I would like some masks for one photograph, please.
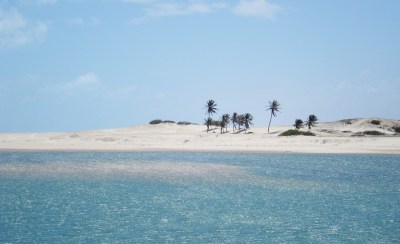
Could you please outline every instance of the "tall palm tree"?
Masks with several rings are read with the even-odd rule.
[[[307,121],[306,120],[306,124],[308,127],[310,129],[316,125],[318,120],[317,115],[316,117],[313,113],[312,115],[309,115],[309,117]]]
[[[271,101],[273,102],[269,102],[269,106],[267,106],[267,111],[270,110],[271,110],[271,116],[269,121],[268,130],[268,134],[269,132],[270,126],[273,115],[275,117],[277,116],[276,112],[280,112],[279,109],[280,109],[280,105],[278,101],[276,100]]]
[[[253,116],[249,113],[246,113],[244,116],[244,122],[246,133],[248,128],[249,130],[251,124],[252,125],[253,125],[252,120],[253,120]]]
[[[233,132],[235,132],[236,126],[236,125],[238,122],[238,115],[235,111],[232,116],[231,120],[233,127]]]
[[[298,130],[304,126],[303,121],[300,119],[296,119],[294,124],[292,125]]]
[[[217,107],[217,105],[214,100],[208,100],[206,105],[205,107],[207,115],[208,113],[208,115],[210,119],[215,112],[219,109],[215,108]]]

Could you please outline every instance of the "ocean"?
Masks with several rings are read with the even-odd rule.
[[[400,156],[362,155],[239,153],[173,152],[0,152],[0,243],[65,243],[90,242],[123,243],[206,243],[245,242],[250,243],[281,242],[302,243],[306,242],[323,243],[400,243]]]

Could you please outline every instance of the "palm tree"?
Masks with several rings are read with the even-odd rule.
[[[303,121],[300,119],[296,119],[294,124],[292,125],[298,130],[304,126]]]
[[[227,128],[230,122],[230,114],[224,114],[221,119],[221,120],[224,124],[226,131],[227,133],[228,129],[229,128]]]
[[[272,116],[277,117],[276,112],[280,112],[279,109],[280,109],[280,105],[278,101],[274,100],[271,102],[273,103],[269,102],[269,107],[268,105],[267,111],[270,110],[271,110],[271,116],[269,122],[268,128],[268,132],[269,134],[270,123],[271,125]]]
[[[253,117],[250,113],[246,113],[244,116],[244,121],[246,133],[248,128],[249,129],[251,124],[252,125],[254,124],[252,123]]]
[[[220,122],[221,135],[222,134],[224,133],[223,130],[226,126],[226,124],[224,120],[222,119]]]
[[[233,130],[235,133],[236,125],[238,122],[238,115],[235,111],[232,116],[231,121],[233,126]]]
[[[239,133],[241,130],[241,126],[244,125],[244,115],[240,114],[238,115],[237,116],[237,120],[236,124],[237,122]]]
[[[313,128],[317,123],[318,119],[313,113],[311,116],[310,114],[307,122],[306,120],[306,125],[307,125],[310,130],[312,126]]]
[[[210,119],[215,112],[219,109],[215,108],[217,107],[217,105],[214,100],[208,100],[206,106],[205,105],[206,112],[209,116]]]
[[[209,118],[205,119],[205,123],[204,123],[207,127],[207,133],[208,133],[210,128],[213,123],[213,121],[210,116]]]

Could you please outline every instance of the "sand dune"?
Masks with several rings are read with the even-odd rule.
[[[394,127],[400,127],[400,121],[384,119],[351,119],[333,122],[321,123],[312,129],[316,136],[296,136],[286,137],[278,136],[281,132],[294,128],[290,126],[272,126],[269,135],[266,128],[253,128],[247,133],[233,133],[231,127],[228,133],[220,134],[219,128],[207,133],[205,126],[195,125],[161,124],[157,125],[143,125],[125,128],[67,133],[0,133],[0,150],[116,150],[139,151],[162,151],[166,150],[177,151],[239,151],[262,152],[285,152],[308,153],[357,153],[400,154],[400,136],[394,132]],[[370,135],[365,135],[365,131],[376,131],[385,134],[380,136]],[[377,120],[380,124],[372,124],[372,120]],[[309,129],[301,129],[307,131]]]

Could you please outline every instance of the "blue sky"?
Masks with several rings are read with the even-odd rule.
[[[379,117],[400,119],[400,0],[313,1],[265,0],[163,0],[0,0],[0,132],[16,132],[71,131],[130,126],[145,123],[157,118],[202,123],[206,116],[204,106],[208,99],[216,100],[219,110],[216,119],[223,113],[251,113],[255,118],[255,126],[266,126],[270,115],[265,111],[267,103],[276,98],[282,105],[282,110],[271,124],[292,124],[296,118],[304,119],[310,114],[315,114],[321,122],[360,117]]]

